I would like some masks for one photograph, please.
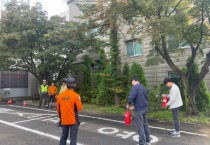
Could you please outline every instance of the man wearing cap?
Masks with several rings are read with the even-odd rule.
[[[57,111],[59,116],[61,120],[62,128],[62,136],[61,136],[59,145],[66,145],[67,137],[68,139],[69,130],[70,128],[70,145],[76,145],[77,143],[77,135],[78,131],[79,123],[78,111],[81,111],[82,109],[82,105],[80,97],[80,95],[73,91],[76,85],[75,79],[71,77],[69,77],[66,82],[67,82],[67,90],[66,90],[59,94],[57,98],[57,102],[56,107],[57,105]]]
[[[45,106],[47,102],[48,92],[48,84],[47,86],[46,81],[44,78],[43,83],[40,87],[40,95],[39,108],[43,105],[42,104],[43,98],[44,100],[44,104]]]

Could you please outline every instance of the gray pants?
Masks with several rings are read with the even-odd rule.
[[[146,140],[148,143],[150,140],[150,130],[148,124],[147,116],[148,110],[148,108],[145,108],[145,109],[138,111],[135,112],[135,117],[136,125],[138,129],[139,139],[139,145],[144,145]]]
[[[176,108],[171,109],[174,123],[175,127],[175,130],[179,132],[180,130],[179,116],[179,111],[180,107]]]
[[[77,143],[77,138],[78,128],[79,124],[77,123],[73,125],[62,125],[62,136],[61,136],[59,145],[66,145],[67,137],[68,139],[69,130],[70,128],[70,145],[76,145]]]
[[[76,111],[75,114],[76,124],[70,125],[62,125],[62,136],[61,136],[59,145],[66,145],[67,140],[69,132],[70,129],[70,145],[76,145],[77,143],[77,137],[79,125],[80,125],[78,113]]]
[[[43,106],[42,105],[42,102],[44,98],[44,105],[48,104],[47,103],[47,99],[48,95],[47,93],[41,93],[40,96],[39,107]]]

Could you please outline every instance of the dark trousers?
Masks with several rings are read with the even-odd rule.
[[[174,123],[175,129],[175,130],[179,132],[180,130],[179,116],[179,111],[180,107],[172,109],[171,109]]]
[[[47,93],[41,93],[40,96],[39,107],[43,106],[42,105],[42,101],[44,100],[44,105],[48,104],[47,103],[47,99],[48,95]]]
[[[49,96],[48,97],[48,105],[47,103],[48,107],[49,109],[49,106],[50,102],[55,103],[55,95],[51,95]]]
[[[150,130],[148,124],[147,116],[148,110],[146,107],[145,109],[138,111],[135,112],[135,117],[136,125],[138,129],[139,139],[139,145],[144,145],[146,140],[148,143],[150,140]]]
[[[67,140],[69,132],[69,128],[70,130],[70,145],[76,145],[77,143],[77,139],[78,127],[78,123],[77,123],[73,125],[62,125],[62,135],[60,139],[60,144],[58,145],[66,145]]]

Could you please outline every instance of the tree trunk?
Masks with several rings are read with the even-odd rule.
[[[194,91],[190,89],[189,88],[188,95],[189,103],[187,107],[187,114],[192,115],[198,115],[198,112],[195,100],[195,96],[196,96]]]
[[[183,88],[182,87],[185,99],[186,110],[186,114],[191,115],[198,115],[198,112],[197,107],[195,102],[195,98],[197,90],[194,88],[199,87],[199,85],[197,86],[194,85],[194,87],[189,85],[189,82],[188,77],[182,76],[181,75],[180,79],[181,77]]]
[[[194,87],[196,86],[192,87],[194,86],[189,86],[189,83],[188,86],[187,93],[188,103],[189,101],[187,108],[187,114],[192,115],[198,115],[198,110],[196,105],[195,98],[197,90],[198,89]],[[198,85],[197,87],[199,87]]]
[[[118,106],[119,106],[119,98],[117,94],[115,94],[115,105]]]

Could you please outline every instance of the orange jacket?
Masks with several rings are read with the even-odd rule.
[[[49,86],[48,89],[48,95],[55,95],[57,92],[57,87],[55,86]]]
[[[80,95],[76,93],[72,90],[70,89],[68,89],[66,90],[57,96],[57,110],[58,114],[61,119],[61,123],[64,125],[67,125],[76,124],[75,111],[75,106],[76,106],[78,111],[81,111],[82,109],[82,105],[80,97]]]

